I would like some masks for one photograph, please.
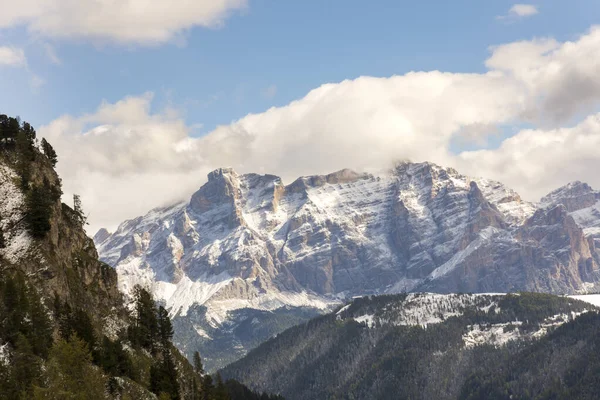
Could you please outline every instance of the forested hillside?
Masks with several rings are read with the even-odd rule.
[[[111,267],[99,261],[94,245],[83,229],[86,219],[80,200],[76,195],[73,208],[61,202],[61,181],[54,170],[58,157],[51,145],[43,138],[40,143],[32,126],[16,118],[0,115],[0,399],[211,399],[271,399],[275,397],[253,393],[234,381],[225,382],[218,376],[205,374],[199,354],[193,367],[172,344],[173,328],[168,314],[164,308],[155,304],[151,294],[143,287],[135,287],[132,303],[127,305],[117,288],[117,275]]]
[[[257,389],[280,393],[290,399],[587,399],[596,398],[599,355],[600,315],[594,306],[571,298],[542,294],[521,293],[506,295],[451,295],[417,294],[360,298],[334,313],[320,317],[288,330],[258,347],[241,360],[221,370],[224,376],[237,379]]]

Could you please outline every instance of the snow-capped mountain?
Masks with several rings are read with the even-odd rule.
[[[208,181],[186,202],[150,211],[147,215],[122,223],[115,233],[100,230],[94,238],[102,259],[118,269],[120,289],[127,294],[136,283],[150,286],[158,299],[164,301],[175,319],[176,339],[185,351],[209,342],[226,331],[237,334],[230,345],[239,348],[242,356],[246,348],[235,329],[250,316],[242,316],[233,324],[231,316],[237,312],[285,310],[289,324],[299,317],[291,312],[295,308],[325,310],[345,298],[373,294],[424,290],[438,292],[506,292],[524,290],[557,293],[577,293],[595,285],[599,276],[600,253],[596,249],[596,235],[600,236],[600,196],[585,184],[575,183],[551,193],[538,205],[523,201],[517,193],[497,182],[466,177],[454,170],[429,163],[401,163],[387,174],[377,176],[345,170],[323,176],[302,177],[286,186],[278,176],[250,174],[239,175],[231,169],[218,169],[209,174]],[[280,325],[263,334],[278,333]]]

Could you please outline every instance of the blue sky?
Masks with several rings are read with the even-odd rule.
[[[514,2],[497,0],[425,1],[284,1],[250,0],[245,10],[235,12],[218,28],[195,27],[186,33],[184,43],[171,42],[150,46],[131,44],[93,43],[80,39],[32,38],[22,25],[2,31],[0,44],[22,47],[27,57],[28,69],[0,68],[3,89],[0,98],[0,109],[7,113],[21,115],[37,126],[48,123],[61,115],[93,112],[103,100],[114,102],[128,95],[138,95],[148,91],[155,92],[154,108],[169,104],[183,110],[188,125],[202,125],[193,134],[206,133],[219,124],[226,124],[249,113],[261,112],[272,106],[281,106],[301,97],[321,84],[355,78],[362,75],[386,77],[411,71],[483,72],[489,46],[536,37],[552,36],[560,40],[569,40],[588,29],[600,13],[600,3],[592,0],[542,1],[535,3],[540,13],[527,18],[500,20],[496,16],[505,15]],[[46,45],[51,45],[60,61],[59,66],[47,56]],[[45,81],[40,87],[31,88],[32,74]]]
[[[228,165],[240,172],[277,173],[287,182],[301,175],[327,173],[346,167],[381,174],[399,160],[428,161],[455,168],[465,174],[500,180],[532,202],[568,181],[581,180],[600,188],[600,113],[600,27],[596,26],[600,3],[592,0],[516,2],[500,0],[415,1],[340,1],[196,0],[98,2],[94,0],[24,0],[4,3],[0,20],[0,112],[20,116],[33,124],[57,148],[65,201],[78,192],[90,214],[91,232],[102,225],[112,229],[121,221],[144,213],[151,208],[185,199],[206,181],[207,171]]]

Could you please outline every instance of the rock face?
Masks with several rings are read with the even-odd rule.
[[[302,177],[287,186],[276,176],[251,174],[239,175],[231,169],[219,169],[209,174],[208,181],[188,202],[153,210],[145,216],[122,223],[113,235],[103,230],[95,236],[101,259],[118,269],[120,289],[126,293],[139,283],[151,286],[157,298],[163,300],[175,318],[181,318],[187,332],[197,331],[198,346],[211,340],[207,330],[225,326],[231,311],[241,309],[275,310],[281,307],[302,307],[325,309],[345,298],[373,294],[423,290],[441,292],[504,292],[522,290],[558,293],[575,293],[595,285],[599,278],[600,195],[583,183],[574,183],[551,193],[538,206],[522,200],[518,194],[497,182],[466,177],[454,170],[429,163],[401,163],[386,175],[376,176],[345,170],[323,176]],[[193,340],[189,333],[181,342]]]
[[[52,205],[51,228],[45,238],[35,240],[29,235],[23,222],[26,208],[25,197],[17,183],[17,175],[12,166],[0,159],[0,223],[6,243],[6,248],[0,248],[0,273],[17,270],[24,273],[29,283],[39,291],[42,298],[47,299],[47,306],[56,294],[61,300],[86,311],[101,331],[110,336],[116,334],[116,329],[124,324],[128,316],[127,311],[123,305],[123,296],[117,285],[117,275],[114,269],[98,260],[98,254],[93,241],[86,234],[73,209],[57,200]],[[38,157],[32,163],[31,185],[47,185],[59,186],[59,177],[45,157]]]

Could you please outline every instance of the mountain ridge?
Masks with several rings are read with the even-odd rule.
[[[198,332],[224,325],[231,311],[244,309],[273,310],[288,306],[328,310],[343,299],[362,295],[416,291],[451,292],[484,292],[541,291],[566,294],[588,290],[598,284],[600,253],[596,250],[595,219],[579,217],[577,213],[594,215],[591,198],[597,195],[591,188],[573,184],[558,190],[539,205],[522,200],[516,192],[495,181],[464,176],[451,168],[443,168],[432,163],[402,162],[384,175],[362,174],[346,169],[329,174],[301,177],[286,185],[276,175],[238,174],[231,168],[220,168],[208,174],[208,182],[192,195],[190,201],[155,209],[144,216],[126,221],[112,234],[100,230],[96,238],[101,258],[118,269],[120,289],[126,293],[138,282],[152,288],[156,297],[170,309],[173,317],[186,317],[189,309],[205,307],[192,324]],[[185,342],[194,343],[194,338],[186,335]],[[196,338],[202,346],[206,338]]]

